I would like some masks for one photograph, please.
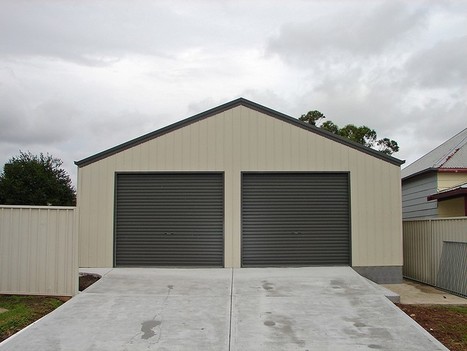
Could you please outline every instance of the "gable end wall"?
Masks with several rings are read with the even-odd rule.
[[[173,131],[80,168],[78,174],[79,238],[80,267],[113,267],[114,185],[115,171],[209,171],[224,172],[225,188],[225,254],[225,267],[240,267],[241,213],[241,171],[309,171],[350,172],[352,255],[352,266],[402,266],[402,237],[400,167],[303,129],[243,106],[239,106]]]

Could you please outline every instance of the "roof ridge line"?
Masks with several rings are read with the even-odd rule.
[[[435,162],[433,166],[437,168],[441,168],[459,151],[467,142],[467,136],[465,136],[461,141],[454,146],[441,158],[437,161]]]
[[[421,156],[411,163],[406,166],[403,170],[405,170],[421,161],[422,160],[430,154],[437,150],[441,148],[447,143],[451,140],[458,136],[460,134],[467,130],[467,128],[464,128],[464,129],[460,131],[454,135],[426,153]],[[428,169],[433,169],[437,168],[436,164],[442,160],[440,159],[435,162],[428,167]]]

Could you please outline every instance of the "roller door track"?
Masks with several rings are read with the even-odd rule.
[[[211,267],[223,267],[224,238],[223,221],[223,174],[185,173],[152,173],[130,174],[123,173],[116,175],[115,245],[115,267],[136,266],[144,267],[148,266]]]
[[[324,265],[350,265],[349,174],[344,173],[244,173],[242,177],[242,267],[269,266],[301,266]]]

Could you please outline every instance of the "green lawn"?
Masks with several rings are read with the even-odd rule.
[[[0,308],[8,310],[5,312],[0,313],[0,342],[4,340],[13,334],[22,329],[36,320],[49,313],[58,307],[64,302],[54,297],[32,296],[8,295],[0,295]]]

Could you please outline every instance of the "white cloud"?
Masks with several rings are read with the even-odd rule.
[[[280,1],[158,1],[125,1],[61,2],[44,0],[33,2],[7,0],[0,2],[0,165],[20,150],[49,153],[62,159],[67,170],[75,177],[77,171],[72,162],[241,96],[296,117],[312,109],[319,109],[338,124],[367,124],[380,134],[399,141],[401,152],[395,156],[413,160],[464,128],[466,119],[467,5],[459,2],[327,1],[292,1],[285,4]]]
[[[411,7],[404,3],[392,2],[366,2],[364,7],[360,1],[335,12],[320,16],[313,16],[305,21],[296,21],[283,24],[280,28],[278,34],[270,39],[267,48],[269,54],[277,54],[287,62],[305,67],[313,66],[318,62],[317,69],[332,69],[334,65],[344,64],[351,59],[364,59],[383,54],[390,50],[397,49],[404,42],[412,42],[417,33],[425,26],[428,10],[422,6]]]
[[[429,48],[418,52],[412,56],[407,64],[407,69],[413,82],[422,87],[434,88],[463,86],[464,88],[467,84],[467,66],[466,62],[467,54],[467,35],[464,36],[441,41]]]

